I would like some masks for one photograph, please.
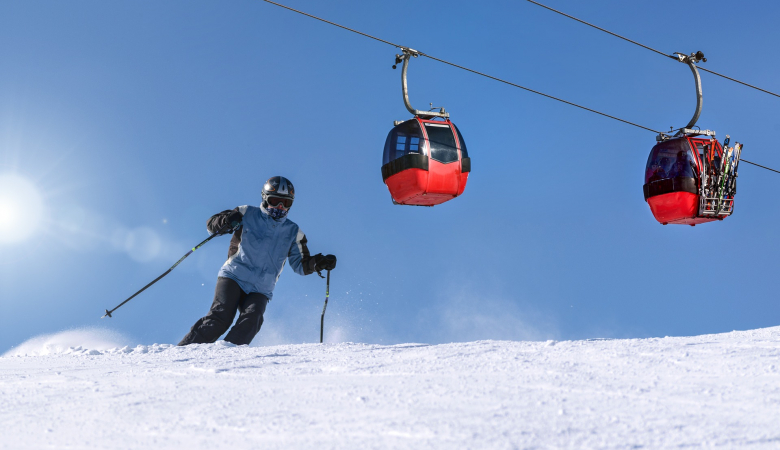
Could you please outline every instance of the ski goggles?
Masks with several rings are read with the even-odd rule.
[[[281,204],[287,209],[288,209],[292,206],[293,202],[293,200],[288,198],[274,197],[270,196],[266,198],[268,203],[271,207],[276,207]]]

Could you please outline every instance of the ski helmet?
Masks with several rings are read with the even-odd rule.
[[[281,176],[275,176],[268,179],[264,185],[262,192],[262,197],[263,201],[262,205],[269,213],[274,218],[280,218],[285,216],[291,207],[295,196],[295,192],[293,184],[286,178]],[[268,198],[271,197],[279,198],[289,200],[285,202],[286,209],[280,209],[269,207]]]

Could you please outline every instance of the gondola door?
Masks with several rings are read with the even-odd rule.
[[[461,192],[460,185],[461,166],[459,162],[460,158],[455,134],[449,121],[421,120],[429,150],[429,176],[426,195],[445,201],[455,197]]]

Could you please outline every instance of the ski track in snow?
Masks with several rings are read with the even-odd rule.
[[[164,344],[103,350],[74,347],[43,356],[7,356],[0,358],[0,449],[253,449],[475,449],[780,448],[780,327],[695,337],[547,342],[483,341],[435,345],[302,344],[267,347],[237,347],[225,342],[179,347]]]

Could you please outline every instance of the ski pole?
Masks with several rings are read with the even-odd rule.
[[[327,271],[326,290],[326,295],[323,309],[321,317],[320,343],[324,342],[323,341],[324,319],[325,312],[327,307],[329,296],[329,288],[330,274],[330,270]]]
[[[195,251],[225,230],[231,226],[227,224],[196,246],[194,247],[182,257],[171,267],[166,271],[141,289],[125,300],[110,311],[106,309],[104,314],[101,319],[107,316],[111,318],[113,312],[151,286],[168,274],[186,258]]]

